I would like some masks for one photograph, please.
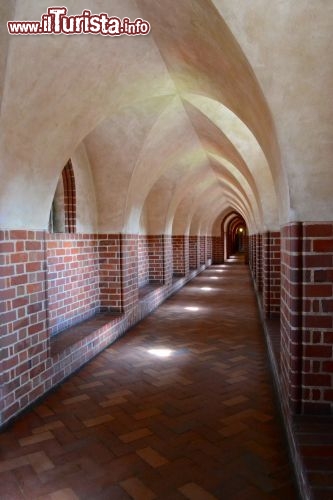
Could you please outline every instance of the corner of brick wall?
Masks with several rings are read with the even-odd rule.
[[[1,371],[2,375],[2,416],[1,423],[20,411],[45,392],[45,384],[41,374],[48,370],[48,338],[46,300],[46,260],[45,237],[44,232],[38,231],[14,230],[16,231],[0,231],[0,288],[1,320],[0,331],[2,347]]]

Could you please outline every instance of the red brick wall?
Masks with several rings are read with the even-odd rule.
[[[198,244],[198,237],[196,236],[189,236],[189,266],[191,270],[197,269],[199,261],[198,260],[198,251],[200,248]]]
[[[47,368],[47,355],[48,343],[46,301],[46,271],[44,233],[37,231],[0,231],[0,294],[1,316],[0,326],[1,346],[2,402],[3,409],[1,422],[5,421],[11,416],[19,412],[42,394],[44,390],[44,386],[40,376]]]
[[[100,306],[99,285],[99,273],[98,242],[95,235],[49,234],[46,239],[47,285],[49,323],[51,334],[55,334],[73,324],[83,320],[97,312]]]
[[[253,236],[251,235],[250,234],[248,238],[249,252],[249,266],[253,274],[254,271],[253,258]]]
[[[170,235],[164,235],[163,237],[164,251],[164,284],[170,284],[172,283],[173,273],[173,255],[172,236]]]
[[[148,238],[146,235],[139,235],[138,240],[138,283],[139,287],[142,287],[149,283],[149,259]]]
[[[256,278],[257,288],[260,293],[262,292],[263,286],[263,271],[262,240],[262,235],[257,233],[256,238]]]
[[[207,236],[206,242],[207,246],[207,260],[213,261],[212,260],[212,238],[211,236]]]
[[[109,311],[120,312],[122,309],[122,294],[121,271],[121,249],[120,234],[102,234],[97,235],[98,241],[99,273],[100,303],[101,311]]]
[[[280,312],[280,298],[281,276],[281,239],[280,232],[268,232],[263,235],[262,241],[263,243],[263,308],[266,317],[279,316]]]
[[[222,237],[213,236],[212,239],[212,263],[215,264],[222,264],[224,261],[224,242]]]
[[[186,264],[185,257],[186,259],[185,250],[185,236],[179,235],[180,236],[172,236],[173,258],[173,274],[176,276],[186,276]]]
[[[164,247],[164,239],[163,235],[149,235],[148,238],[148,245],[149,267],[149,283],[164,284],[164,266],[165,262]]]
[[[333,413],[333,283],[333,223],[303,223],[303,277],[302,282],[303,310],[303,395],[303,412],[308,413]]]
[[[142,301],[138,302],[138,235],[52,235],[34,231],[0,231],[0,328],[2,355],[0,363],[1,384],[0,426],[13,417],[78,368],[161,303],[168,296],[186,283],[186,277],[172,284],[172,243],[170,235],[163,237],[164,267],[165,285],[158,288]],[[95,304],[99,302],[102,310],[120,310],[123,314],[111,317],[110,323],[97,332],[79,339],[61,351],[53,347],[62,336],[51,335],[59,326],[76,321],[95,310]],[[48,313],[58,311],[58,318],[48,318]],[[62,311],[65,299],[69,308]],[[188,237],[184,241],[188,253]],[[93,321],[99,324],[98,318]]]
[[[122,277],[121,275],[122,285],[122,310],[126,312],[127,310],[131,309],[138,299],[138,262],[137,258],[138,252],[138,235],[122,234],[120,238],[121,248],[121,269]]]
[[[206,262],[206,236],[200,236],[199,240],[200,244],[200,265],[205,264]]]
[[[282,382],[285,394],[286,401],[291,411],[297,413],[312,413],[331,414],[332,407],[333,365],[332,367],[333,323],[332,305],[333,283],[333,223],[295,223],[282,228],[281,280],[281,354]]]

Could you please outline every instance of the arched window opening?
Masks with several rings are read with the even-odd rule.
[[[54,197],[51,208],[49,222],[49,232],[56,233],[76,233],[76,193],[74,173],[71,161],[70,159],[63,169],[58,181]]]

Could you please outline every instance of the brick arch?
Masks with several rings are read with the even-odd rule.
[[[222,239],[224,243],[224,259],[229,258],[232,254],[236,252],[237,235],[240,227],[244,228],[244,244],[245,262],[248,263],[248,232],[246,223],[244,219],[240,214],[235,211],[227,213],[223,219],[221,223],[221,233]]]

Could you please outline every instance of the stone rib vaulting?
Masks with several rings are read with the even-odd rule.
[[[44,0],[4,0],[0,6],[0,424],[2,431],[0,461],[0,498],[29,498],[27,483],[32,480],[35,498],[233,498],[333,498],[333,202],[332,37],[333,3],[327,0],[251,0],[67,0],[68,16],[100,14],[150,22],[148,35],[56,34],[10,35],[7,21],[40,21],[52,6]],[[90,432],[115,432],[111,439],[132,458],[119,465],[122,473],[104,489],[86,491],[70,479],[55,480],[59,470],[84,471],[89,449],[67,457],[84,430],[86,440],[92,420],[109,416]],[[171,364],[188,357],[189,380],[176,369],[159,373],[156,367],[130,367],[126,376],[113,353],[125,346],[129,357],[149,339],[159,344],[159,335],[182,351]],[[177,435],[178,423],[194,440],[187,440],[184,455],[173,454],[171,444],[157,446],[152,437],[142,436],[144,446],[126,445],[119,437],[138,431],[137,413],[156,409],[159,413],[146,418],[158,423],[164,416]],[[171,387],[174,375],[179,392],[205,402],[205,379],[197,380],[196,365],[201,371],[214,376],[215,391],[210,411],[195,418],[164,400],[164,382]],[[81,418],[73,427],[59,418],[58,409],[39,400],[64,381],[55,397],[62,409],[64,399],[72,399]],[[184,337],[178,310],[164,316],[165,307],[194,293],[186,314],[194,329]],[[89,458],[89,474],[105,475],[117,452],[103,442],[103,465]],[[140,391],[131,378],[138,368],[144,384],[146,375],[159,402],[139,401]],[[243,306],[243,287],[248,287],[248,267],[257,300],[250,312],[238,317]],[[243,387],[241,381],[247,363],[259,359],[258,399],[251,392],[256,381],[247,372]],[[184,460],[193,474],[180,485],[171,471],[176,460]],[[91,395],[78,385],[96,383],[96,373],[104,370],[102,383]],[[196,315],[196,301],[207,291],[205,313]],[[284,445],[284,435],[298,486],[294,487]],[[117,400],[116,411],[101,412],[102,402]],[[158,486],[149,467],[149,462],[157,463],[161,482]],[[235,434],[228,435],[226,420],[235,414]],[[258,307],[260,318],[252,328],[246,314],[255,315]],[[220,295],[210,303],[209,294],[221,282]],[[203,368],[194,350],[206,349]],[[194,446],[200,439],[208,439],[208,448]],[[173,478],[167,488],[163,467]],[[266,342],[266,352],[260,339],[261,328]],[[268,434],[258,435],[259,422]],[[211,418],[208,428],[199,418]],[[157,430],[144,424],[153,437]],[[67,378],[84,367],[75,378]],[[274,391],[268,373],[272,372]]]

